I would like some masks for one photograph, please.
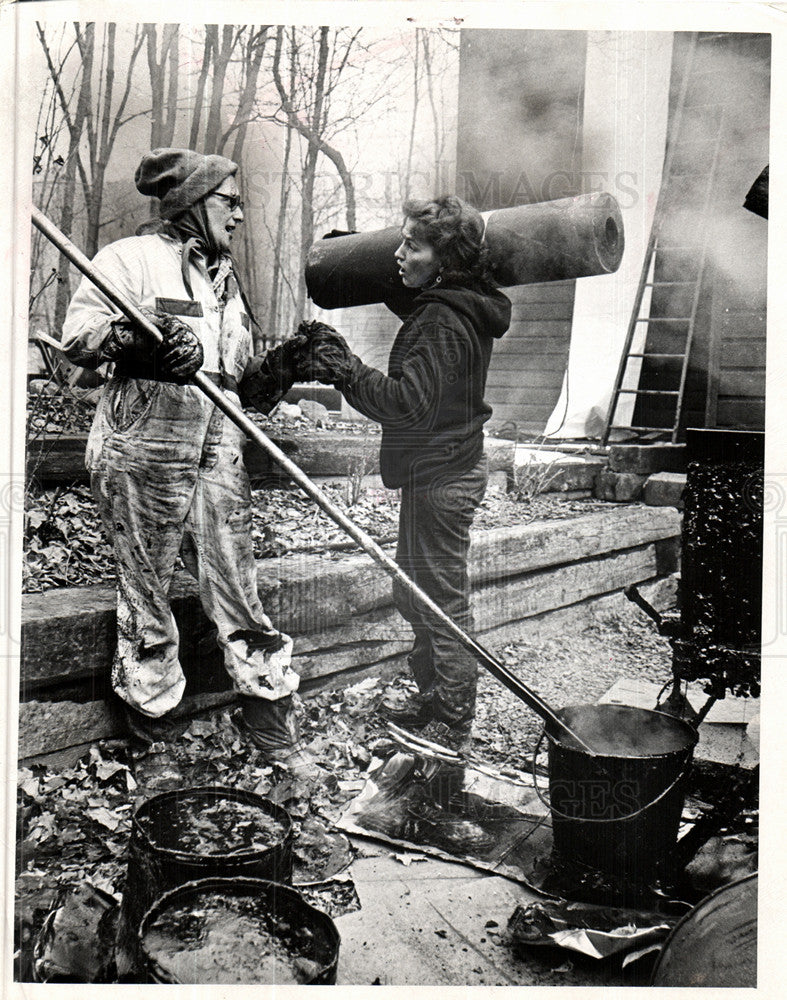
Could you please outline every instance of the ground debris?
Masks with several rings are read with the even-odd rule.
[[[74,485],[68,489],[50,488],[26,495],[23,592],[40,592],[58,588],[113,583],[115,578],[112,549],[106,537],[89,487]],[[342,530],[296,486],[252,490],[252,538],[256,559],[275,558],[291,553],[338,553],[361,550]],[[537,520],[571,518],[605,507],[604,503],[591,500],[569,500],[557,494],[540,495],[524,501],[496,486],[490,486],[473,522],[476,530],[522,524]],[[358,488],[350,498],[345,485],[322,485],[330,500],[382,545],[395,542],[398,526],[399,492],[370,486]]]
[[[109,983],[115,979],[114,948],[116,925],[119,909],[118,902],[112,895],[90,884],[83,884],[76,887],[61,890],[55,908],[48,913],[34,946],[34,971],[37,982]]]

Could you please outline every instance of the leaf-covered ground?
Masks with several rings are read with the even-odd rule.
[[[22,768],[19,773],[17,831],[18,965],[21,975],[29,960],[32,941],[59,887],[89,882],[119,897],[123,890],[131,816],[136,804],[158,791],[210,783],[246,789],[273,799],[289,811],[300,833],[296,855],[296,880],[304,882],[324,877],[351,859],[346,840],[328,831],[348,802],[360,791],[375,756],[382,757],[394,747],[377,710],[382,700],[396,700],[413,687],[405,673],[390,682],[372,677],[342,691],[328,691],[303,697],[299,706],[303,736],[323,769],[317,781],[303,784],[267,764],[237,731],[227,709],[192,721],[186,734],[169,746],[158,744],[148,753],[135,754],[120,740],[97,744],[74,766]],[[633,608],[594,614],[581,624],[530,638],[515,637],[494,648],[505,664],[555,706],[594,701],[622,675],[662,683],[670,674],[669,644]],[[527,771],[541,728],[540,719],[482,669],[471,748],[474,755],[515,776]]]
[[[380,679],[369,679],[341,692],[316,694],[299,703],[302,732],[321,769],[311,782],[294,781],[287,772],[265,763],[259,751],[239,734],[227,709],[192,721],[186,733],[172,744],[155,744],[149,751],[135,750],[121,740],[100,742],[71,767],[27,767],[19,769],[16,844],[17,872],[17,917],[15,927],[17,978],[29,979],[32,944],[46,913],[53,907],[59,888],[89,883],[119,898],[124,887],[132,812],[141,801],[160,791],[203,785],[219,785],[251,791],[274,800],[288,811],[296,825],[295,880],[300,883],[322,882],[348,865],[353,854],[345,838],[329,830],[344,806],[362,787],[375,750],[391,744],[375,711],[386,685]]]
[[[88,486],[68,488],[49,489],[27,497],[23,586],[24,592],[40,592],[56,588],[115,582],[112,553]],[[253,540],[256,558],[279,556],[291,552],[321,552],[339,549],[353,550],[354,544],[335,523],[296,487],[259,489],[253,492]],[[496,487],[490,487],[474,521],[474,527],[482,529],[525,523],[538,519],[571,517],[608,506],[600,501],[561,498],[558,493],[521,499]],[[350,503],[349,490],[343,485],[327,485],[322,488],[332,501],[378,541],[386,543],[395,541],[398,522],[398,492],[379,488],[363,488],[356,503]]]

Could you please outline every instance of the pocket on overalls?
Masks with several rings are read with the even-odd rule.
[[[135,424],[149,411],[160,388],[160,383],[148,380],[144,380],[120,376],[112,380],[115,384],[108,402],[106,412],[107,422],[112,429],[123,432],[128,430]]]

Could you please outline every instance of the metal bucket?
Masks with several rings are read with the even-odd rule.
[[[717,889],[698,904],[673,928],[660,954],[652,976],[651,985],[665,987],[702,987],[755,988],[757,984],[757,908],[758,876],[754,874]]]
[[[548,733],[549,781],[554,850],[563,859],[576,862],[626,880],[648,881],[676,842],[685,793],[685,781],[699,734],[687,722],[663,713],[616,705],[584,705],[565,708],[556,713],[572,730],[598,752],[594,755],[571,743],[566,733]]]
[[[140,968],[137,933],[142,916],[163,892],[196,879],[212,877],[251,877],[283,882],[291,881],[293,828],[289,814],[280,806],[251,792],[219,786],[201,786],[188,789],[164,792],[143,802],[133,816],[127,875],[118,930],[118,971],[129,973]],[[226,841],[213,844],[199,833],[214,809],[216,817],[235,825],[227,832]],[[244,847],[240,834],[244,829],[253,834],[255,824],[267,834]]]
[[[294,888],[269,881],[247,878],[197,880],[172,890],[157,900],[144,917],[140,929],[140,945],[148,983],[296,985],[314,984],[335,985],[340,941],[339,933],[330,917],[309,904]]]

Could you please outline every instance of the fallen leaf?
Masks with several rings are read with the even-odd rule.
[[[121,817],[102,806],[103,807],[91,808],[86,811],[89,818],[93,820],[111,831],[117,830],[122,821]]]
[[[119,771],[127,770],[126,766],[118,762],[106,761],[98,764],[96,770],[96,775],[100,781],[106,781]]]
[[[37,778],[31,777],[20,784],[19,786],[24,793],[33,799],[37,798],[39,794],[40,780]]]

